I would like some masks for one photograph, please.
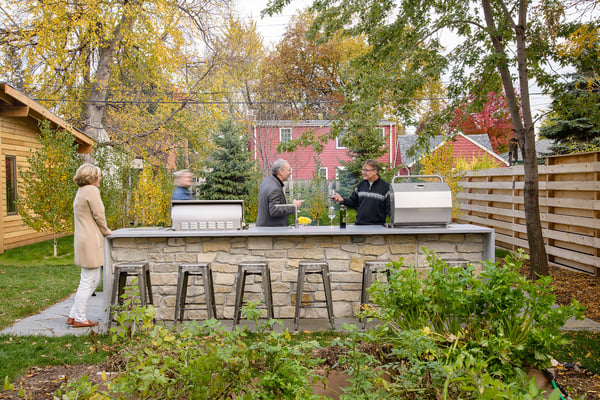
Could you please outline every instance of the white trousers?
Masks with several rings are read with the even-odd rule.
[[[84,322],[87,320],[86,313],[87,304],[89,299],[100,282],[101,276],[101,268],[83,268],[82,266],[81,271],[80,283],[76,293],[74,303],[69,314],[70,317],[79,322]]]

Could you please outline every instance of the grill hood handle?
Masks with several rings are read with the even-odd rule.
[[[397,175],[392,179],[392,183],[395,183],[396,179],[405,179],[409,181],[407,182],[410,182],[416,179],[429,179],[434,178],[439,179],[440,183],[444,183],[442,176],[438,175]]]

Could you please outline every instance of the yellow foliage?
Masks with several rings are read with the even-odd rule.
[[[162,226],[166,226],[170,225],[169,217],[171,192],[167,183],[168,178],[164,170],[160,168],[155,169],[150,162],[145,162],[137,184],[133,189],[132,198],[133,201],[130,210],[132,219],[136,221],[137,225],[148,226],[157,225]]]
[[[434,150],[421,159],[421,173],[424,175],[440,175],[448,185],[452,193],[452,216],[455,217],[460,214],[460,206],[458,202],[458,193],[462,191],[462,187],[460,183],[465,174],[464,172],[454,168],[453,144],[449,143]]]
[[[502,163],[500,161],[487,154],[483,154],[482,157],[477,157],[473,156],[470,160],[460,158],[455,160],[455,168],[460,171],[464,171],[486,169],[501,167]]]

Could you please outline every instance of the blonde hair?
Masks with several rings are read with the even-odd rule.
[[[73,176],[73,181],[80,187],[96,183],[100,179],[102,175],[100,168],[94,165],[90,164],[82,164],[77,170],[74,177]]]

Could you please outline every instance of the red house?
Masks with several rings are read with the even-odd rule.
[[[336,171],[341,165],[340,161],[346,161],[350,159],[347,148],[341,146],[338,139],[327,141],[321,154],[315,153],[312,148],[300,148],[294,152],[277,153],[277,146],[281,143],[300,137],[303,132],[310,131],[315,137],[328,134],[331,128],[332,120],[313,120],[303,121],[282,120],[258,121],[250,127],[250,148],[255,159],[257,159],[267,175],[271,164],[278,158],[287,159],[293,171],[290,180],[311,180],[317,167],[316,158],[320,164],[320,173],[327,179],[332,180],[336,179]],[[396,143],[397,135],[395,122],[382,120],[378,125],[384,139],[385,153],[378,161],[394,165],[397,158],[396,151]]]
[[[452,141],[454,159],[463,159],[470,160],[475,157],[480,158],[485,155],[499,161],[503,167],[509,166],[506,159],[494,152],[489,138],[487,134],[471,135],[465,135],[459,132]],[[416,151],[416,155],[408,155],[409,151],[417,142],[417,136],[413,135],[403,135],[398,137],[396,153],[395,165],[403,167],[399,171],[400,176],[410,174],[413,170],[417,161],[423,157],[423,151]],[[441,136],[437,136],[430,139],[429,148],[433,151],[438,148],[446,145],[450,143],[450,139]]]

